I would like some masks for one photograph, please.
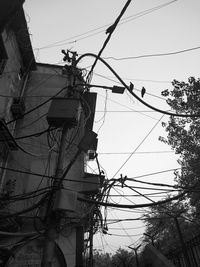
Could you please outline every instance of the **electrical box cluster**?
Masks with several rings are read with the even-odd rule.
[[[66,123],[70,129],[76,126],[78,122],[80,114],[80,103],[79,99],[66,98],[62,97],[55,97],[57,98],[53,98],[48,112],[47,119],[49,125],[58,128],[64,126]]]
[[[64,189],[61,189],[57,191],[55,197],[54,205],[53,209],[56,210],[64,211],[68,211],[72,212],[75,211],[76,207],[77,197],[77,192]]]
[[[85,173],[83,179],[83,185],[82,189],[80,193],[82,193],[88,195],[93,195],[98,193],[103,184],[103,182],[105,178],[105,176],[96,174],[89,173]]]

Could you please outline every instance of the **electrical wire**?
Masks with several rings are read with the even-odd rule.
[[[67,88],[69,87],[67,86],[66,86],[61,89],[54,95],[46,100],[40,104],[29,110],[22,115],[25,116],[39,108],[51,101],[53,98],[57,96]],[[13,120],[6,122],[6,126],[7,125],[17,120],[18,119],[13,119]]]
[[[118,24],[120,20],[124,14],[129,5],[130,5],[131,1],[132,0],[128,0],[121,11],[119,15],[116,19],[114,23],[106,30],[106,32],[108,35],[106,39],[103,44],[103,45],[98,54],[87,76],[86,80],[87,82],[91,80],[91,76],[98,60],[101,56],[101,55],[103,52],[103,51],[107,45],[110,39]]]
[[[46,49],[61,46],[68,44],[76,43],[81,40],[87,39],[87,38],[95,36],[103,32],[105,32],[105,28],[106,28],[111,25],[109,24],[107,24],[96,28],[74,36],[58,41],[42,47],[36,49],[42,50],[40,49]],[[121,22],[118,23],[119,26],[146,15],[156,11],[165,7],[179,0],[174,0],[154,7],[129,16],[121,19]],[[102,29],[104,30],[99,30]],[[79,39],[74,39],[77,38]]]
[[[172,172],[173,171],[174,172],[178,170],[181,170],[181,168],[173,168],[175,169],[170,169],[156,172],[145,174],[137,176],[131,177],[130,178],[130,179],[134,179],[141,178],[154,175],[160,174],[168,172]]]
[[[127,235],[129,236],[125,235],[115,234],[116,233],[112,234],[114,233],[110,234],[112,233],[106,233],[111,236],[124,237],[134,237],[143,235],[143,233],[139,234],[131,235]]]
[[[131,78],[122,77],[123,80],[134,81],[146,82],[157,83],[164,83],[171,84],[171,81],[161,80],[153,80],[147,79]],[[116,77],[112,76],[107,76],[94,72],[94,75],[110,80],[109,79],[112,81],[116,81],[113,79]]]
[[[200,114],[181,114],[173,113],[166,111],[160,109],[149,104],[135,94],[126,84],[114,70],[109,64],[100,57],[97,59],[99,60],[106,66],[107,66],[110,71],[114,74],[121,83],[128,91],[131,95],[144,105],[151,109],[163,114],[166,115],[177,117],[189,117],[187,118],[194,117],[200,117]],[[97,58],[97,55],[96,55],[92,53],[87,53],[81,56],[77,59],[77,63],[82,59],[85,57],[93,57]]]
[[[57,180],[61,179],[50,175],[45,175],[38,173],[28,171],[24,171],[11,168],[0,166],[0,170],[1,169],[7,170],[12,172],[21,173],[25,174],[32,175],[40,177],[48,178],[52,180]],[[99,186],[99,183],[89,181],[81,180],[76,180],[70,179],[66,178],[68,179],[63,178],[63,180],[76,182],[79,183],[92,184],[96,184],[94,185],[98,184]]]
[[[124,208],[133,209],[146,207],[150,207],[163,204],[170,202],[174,200],[177,200],[185,196],[188,191],[183,191],[185,192],[180,193],[177,195],[168,199],[163,200],[151,203],[138,204],[132,205],[121,204],[117,204],[105,202],[96,201],[91,199],[87,199],[82,197],[78,197],[78,200],[89,203],[94,204],[96,204],[107,207],[115,207]]]
[[[156,183],[141,181],[130,178],[125,179],[128,181],[132,181],[138,183],[146,184],[154,186],[167,187],[178,189],[176,188],[185,189],[187,188],[177,185],[173,185],[160,183]]]
[[[4,215],[0,217],[0,221],[10,218],[15,217],[13,216],[18,216],[22,214],[28,213],[28,212],[33,210],[40,206],[41,205],[42,205],[45,200],[47,196],[46,195],[42,198],[41,199],[38,203],[37,203],[28,208],[25,209],[11,214]]]
[[[110,59],[118,61],[127,60],[143,58],[156,57],[164,56],[168,56],[175,55],[188,52],[196,50],[199,50],[200,48],[200,46],[198,46],[194,47],[185,49],[172,52],[159,53],[155,54],[150,54],[135,56],[125,57],[121,58],[109,57],[104,57],[104,59],[108,60]]]
[[[163,114],[161,117],[151,129],[148,133],[142,140],[139,144],[129,156],[124,162],[121,166],[115,173],[113,176],[113,179],[125,165],[130,159],[139,148],[144,142],[156,127],[160,122],[164,116]]]
[[[121,82],[119,82],[114,79],[112,79],[107,76],[94,73],[96,75],[107,80],[114,82],[118,84],[121,84]],[[148,93],[150,92],[146,92],[145,94],[165,101],[167,100],[163,97],[159,96],[158,96],[154,94]],[[140,92],[141,92],[141,89],[136,89],[138,88],[134,87],[134,90]],[[129,79],[129,81],[133,80],[134,79]],[[124,78],[121,79],[125,80]],[[127,77],[126,80],[128,80]]]
[[[143,151],[139,152],[135,152],[136,155],[139,154],[137,155],[142,154],[161,154],[170,153],[174,153],[174,151]],[[133,152],[98,152],[98,155],[123,155],[130,154]]]
[[[120,103],[110,98],[107,98],[108,101],[109,99],[109,101],[117,104],[124,107],[128,108],[130,111],[137,112],[144,116],[148,117],[157,121],[157,119],[149,115],[136,110]],[[104,98],[104,96],[99,93],[98,92],[98,96],[100,96]]]

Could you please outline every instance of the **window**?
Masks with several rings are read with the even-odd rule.
[[[0,75],[3,73],[6,62],[8,58],[6,50],[4,44],[2,36],[0,34]]]

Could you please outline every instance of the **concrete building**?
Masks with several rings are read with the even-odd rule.
[[[45,244],[49,242],[48,231],[54,230],[56,234],[53,238],[54,248],[53,253],[50,257],[52,266],[83,266],[84,233],[89,231],[89,219],[93,206],[80,200],[80,196],[87,198],[89,195],[98,193],[100,186],[100,177],[85,172],[85,165],[88,151],[95,148],[97,137],[93,132],[94,142],[89,142],[93,139],[86,133],[91,133],[95,108],[96,94],[88,93],[83,93],[83,85],[82,71],[73,66],[68,66],[64,68],[60,66],[36,63],[34,57],[22,5],[23,1],[15,1],[18,3],[10,10],[9,4],[6,10],[6,15],[0,22],[1,29],[0,44],[0,169],[1,200],[0,213],[0,261],[8,266],[41,266],[42,259],[45,253],[50,254],[48,248],[44,250]],[[63,169],[61,174],[57,171],[61,160]],[[66,131],[63,138],[63,127]]]

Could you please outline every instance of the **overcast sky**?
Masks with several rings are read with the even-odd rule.
[[[139,97],[142,86],[146,87],[145,102],[164,110],[169,109],[161,95],[161,91],[171,87],[171,80],[176,79],[184,82],[191,76],[200,77],[199,73],[200,51],[199,18],[200,6],[199,0],[178,0],[174,1],[160,0],[132,0],[127,10],[111,38],[102,56],[124,80],[128,85],[131,81],[134,85],[134,91]],[[177,158],[168,146],[157,140],[159,136],[166,136],[159,120],[167,121],[168,117],[152,111],[144,106],[126,92],[122,95],[117,95],[103,89],[90,89],[98,93],[98,98],[94,128],[98,135],[99,142],[98,147],[99,161],[106,174],[108,179],[119,178],[121,173],[129,177],[144,176],[139,178],[144,181],[150,181],[168,183],[173,184],[173,172],[164,172],[178,167]],[[24,7],[36,59],[38,62],[54,64],[63,64],[62,59],[61,49],[71,49],[80,55],[86,53],[98,53],[101,48],[106,37],[105,31],[116,19],[126,2],[121,0],[83,0],[57,0],[26,0]],[[124,221],[120,223],[110,224],[109,231],[110,235],[98,234],[95,239],[95,248],[112,253],[120,246],[124,248],[131,244],[139,244],[143,237],[142,221]],[[102,63],[98,62],[93,75],[92,84],[111,86],[118,85],[118,81],[113,75]],[[123,188],[119,188],[111,193],[122,196],[112,197],[110,201],[122,204],[141,203],[147,203],[148,201],[139,197],[126,198],[122,195],[132,193]],[[108,219],[127,219],[140,217],[145,210],[122,211],[114,209],[108,209]],[[81,62],[80,67],[89,70],[89,66],[94,62],[94,58],[86,57]],[[93,162],[90,167],[94,170],[98,168]],[[143,193],[148,193],[153,191],[137,189]],[[161,174],[143,176],[157,172]],[[140,184],[130,183],[131,186]],[[167,54],[162,56],[158,54]]]

